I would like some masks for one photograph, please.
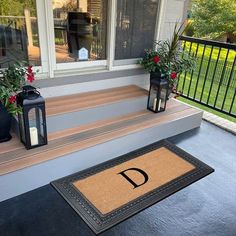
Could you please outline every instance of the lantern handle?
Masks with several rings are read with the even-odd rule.
[[[28,91],[32,91],[36,90],[36,88],[30,85],[26,85],[22,87],[23,91],[27,92]]]
[[[38,98],[40,96],[40,92],[39,91],[38,92],[36,88],[30,85],[27,85],[22,87],[23,91],[23,93],[27,95],[28,96],[32,91],[34,95],[35,94]]]

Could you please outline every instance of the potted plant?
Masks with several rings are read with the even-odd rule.
[[[162,40],[155,42],[153,49],[145,49],[145,53],[144,57],[140,60],[140,64],[150,73],[150,80],[155,79],[166,79],[169,84],[169,93],[174,90],[175,90],[177,82],[178,75],[186,71],[191,71],[195,66],[195,58],[191,55],[183,50],[181,42],[179,39],[181,35],[184,30],[182,30],[182,25],[179,28],[176,22],[173,34],[170,40]]]
[[[16,97],[17,93],[21,91],[22,87],[28,82],[32,83],[35,78],[35,74],[32,69],[32,65],[27,65],[25,62],[21,63],[17,62],[6,69],[0,72],[1,73],[0,78],[0,121],[1,119],[0,126],[0,142],[4,142],[10,140],[11,138],[10,132],[12,116],[16,116],[20,110],[16,105]]]

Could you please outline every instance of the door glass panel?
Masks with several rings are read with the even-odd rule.
[[[22,61],[29,61],[30,64],[37,65],[41,65],[39,41],[36,8],[36,4],[35,0],[1,0],[0,9],[0,68],[4,68],[15,62],[15,60]]]
[[[115,59],[117,60],[124,59],[139,58],[143,56],[144,49],[152,48],[153,44],[155,30],[156,20],[158,9],[159,0],[118,0],[117,3],[117,15],[116,34],[116,38]]]
[[[106,41],[107,19],[107,0],[53,0],[54,31],[55,35],[56,57],[57,63],[62,63],[80,61],[89,61],[105,59],[106,57]]]

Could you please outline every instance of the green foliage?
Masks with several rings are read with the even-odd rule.
[[[188,20],[188,23],[183,33],[183,34],[187,36],[192,37],[194,36],[194,32],[195,32],[193,25],[193,21],[192,20]]]
[[[168,40],[155,42],[154,49],[145,50],[145,55],[139,63],[149,72],[158,72],[161,74],[166,76],[170,84],[171,85],[175,85],[177,81],[174,75],[173,79],[173,73],[178,74],[185,71],[189,71],[194,68],[195,60],[193,56],[188,53],[184,52],[179,38],[181,34],[181,30],[182,26],[178,28],[176,23],[173,35],[171,39],[172,40]]]
[[[16,92],[25,84],[25,80],[26,68],[21,65],[20,63],[16,63],[16,64],[9,66],[9,68],[4,71],[3,72],[3,76],[0,80],[0,86],[2,86],[11,90],[13,91],[11,92]]]
[[[24,8],[26,8],[30,10],[31,16],[36,16],[36,7],[35,0],[10,0],[12,1],[6,0],[1,0],[0,9],[0,15],[3,16],[9,16],[7,15],[16,16],[23,16],[24,14]]]
[[[32,82],[34,79],[34,73],[32,70],[32,66],[27,66],[26,62],[21,63],[17,62],[15,64],[10,66],[6,69],[4,71],[0,71],[2,75],[0,78],[0,99],[1,103],[5,106],[10,114],[15,115],[19,112],[20,112],[20,110],[16,105],[16,96],[19,91],[21,91],[22,87],[26,84],[27,81]]]
[[[16,96],[17,95],[13,95],[12,90],[9,88],[4,87],[0,85],[0,101],[7,109],[9,113],[13,115],[17,115],[20,111],[21,113],[21,109],[17,107],[15,102]],[[14,100],[11,100],[12,99]]]
[[[229,39],[236,37],[236,0],[193,0],[192,9],[192,14],[193,24],[195,31],[195,37],[208,37],[214,39],[218,38],[226,34]]]

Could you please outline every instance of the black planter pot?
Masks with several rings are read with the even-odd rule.
[[[11,122],[11,116],[3,105],[0,102],[0,143],[8,141],[12,138],[10,134]]]

